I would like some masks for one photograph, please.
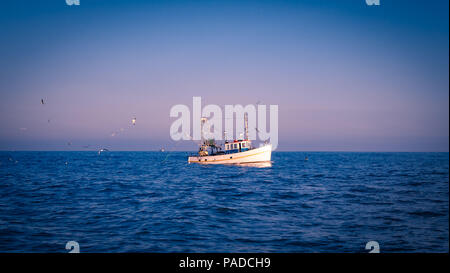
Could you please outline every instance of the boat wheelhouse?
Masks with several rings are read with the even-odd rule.
[[[243,152],[248,151],[251,147],[251,141],[247,140],[235,140],[232,142],[225,141],[224,145],[225,147],[225,153],[228,154],[232,153]]]

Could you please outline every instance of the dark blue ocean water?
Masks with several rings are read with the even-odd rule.
[[[367,252],[364,248],[367,242],[373,240],[379,243],[381,252],[449,252],[449,153],[330,153],[274,152],[272,167],[262,168],[235,166],[207,166],[187,163],[186,152],[110,152],[99,155],[95,152],[0,152],[0,252],[65,252],[66,242],[73,240],[79,243],[81,252]]]

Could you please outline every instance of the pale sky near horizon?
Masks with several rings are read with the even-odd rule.
[[[192,109],[192,96],[202,96],[202,104],[275,104],[279,106],[279,150],[332,151],[449,151],[449,1],[381,1],[381,6],[367,6],[365,0],[327,1],[185,1],[81,0],[81,6],[67,6],[64,0],[29,1],[25,0],[6,0],[0,7],[0,150],[88,150],[106,146],[112,150],[152,150],[164,147],[168,150],[195,150],[197,145],[189,141],[175,143],[170,139],[169,128],[174,119],[169,117],[170,108],[177,104],[186,104]],[[136,117],[136,126],[131,125],[132,117]]]

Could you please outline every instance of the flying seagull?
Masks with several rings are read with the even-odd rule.
[[[132,120],[132,124],[135,125],[136,124],[136,120],[135,116]]]
[[[44,105],[45,104],[43,99],[41,99],[41,104]]]
[[[102,152],[109,151],[108,149],[104,148],[103,148],[99,150],[98,152],[99,156]]]

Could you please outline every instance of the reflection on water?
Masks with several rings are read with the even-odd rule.
[[[237,166],[250,167],[263,168],[272,167],[272,162],[270,161],[266,162],[262,162],[244,163],[222,163],[224,164],[217,163],[199,162],[189,162],[189,164],[193,164],[210,165],[220,165]]]
[[[272,167],[272,162],[270,161],[268,162],[259,162],[249,163],[245,163],[233,164],[233,165],[249,167],[263,168]]]

